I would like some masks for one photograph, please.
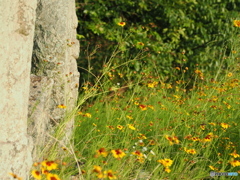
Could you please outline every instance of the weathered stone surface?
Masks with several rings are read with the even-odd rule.
[[[27,131],[27,124],[28,102],[29,95],[30,73],[31,60],[33,44],[35,16],[35,11],[37,3],[36,0],[20,0],[16,1],[0,0],[0,77],[0,95],[1,99],[0,108],[0,173],[0,180],[7,180],[13,178],[8,173],[14,173],[21,177],[25,180],[32,164],[31,155],[31,151],[32,147],[30,137],[28,140]]]
[[[78,23],[75,10],[75,0],[68,0],[67,4],[65,0],[50,1],[48,0],[38,0],[37,11],[36,10],[37,15],[35,29],[34,45],[32,61],[32,73],[40,77],[46,77],[53,82],[51,95],[49,91],[45,92],[43,91],[39,94],[34,94],[37,96],[46,97],[43,99],[47,99],[47,103],[40,99],[40,104],[41,110],[32,115],[31,119],[35,121],[42,118],[42,121],[47,123],[50,119],[58,123],[62,121],[66,111],[67,111],[74,107],[78,94],[79,73],[77,70],[77,66],[76,59],[79,53],[79,43],[76,37],[76,29]],[[66,136],[70,136],[73,125],[73,119],[66,123],[65,133]],[[34,129],[47,129],[41,125],[32,121],[31,122],[36,125],[41,127],[34,127]],[[66,105],[67,109],[62,109],[56,107],[62,104]],[[39,136],[35,135],[35,138],[43,137],[41,132]],[[35,86],[31,83],[31,87]]]
[[[0,87],[0,95],[1,99],[0,108],[0,174],[0,179],[3,180],[13,179],[8,173],[13,173],[24,180],[28,178],[28,173],[32,164],[31,152],[35,160],[47,139],[45,135],[51,133],[52,127],[50,120],[56,122],[60,122],[67,111],[56,107],[61,104],[65,104],[68,110],[74,107],[78,92],[78,87],[79,75],[77,68],[76,59],[79,53],[79,44],[76,38],[77,18],[75,12],[75,4],[74,0],[69,0],[66,4],[65,0],[52,1],[46,0],[22,0],[16,1],[0,0]],[[73,123],[73,119],[67,123],[65,130],[66,134],[70,135]],[[30,81],[31,58],[32,56],[32,68],[31,83]],[[35,17],[37,17],[36,24],[34,33]]]
[[[53,82],[54,84],[53,79],[49,78],[45,76],[38,76],[31,74],[30,79],[31,84],[30,89],[29,105],[28,118],[28,134],[33,138],[34,142],[34,146],[32,156],[35,158],[34,161],[38,161],[37,156],[42,152],[42,148],[46,142],[47,141],[46,136],[46,132],[48,132],[50,128],[51,130],[50,115],[50,109],[49,102],[51,98],[52,92]]]

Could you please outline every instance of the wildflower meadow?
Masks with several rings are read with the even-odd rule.
[[[62,123],[73,117],[75,118],[74,133],[68,144],[63,144],[61,140],[63,133],[60,123],[55,132],[50,138],[55,139],[55,144],[50,144],[43,152],[41,162],[35,162],[31,174],[31,179],[62,180],[97,180],[108,179],[131,180],[161,180],[166,179],[173,180],[184,179],[188,180],[225,179],[237,179],[240,175],[240,85],[240,78],[239,74],[240,66],[240,20],[235,19],[228,25],[234,27],[234,40],[229,43],[227,53],[224,48],[215,58],[219,63],[214,67],[214,71],[204,68],[204,65],[196,63],[190,67],[184,58],[180,62],[173,65],[170,70],[170,75],[159,72],[162,68],[148,60],[149,53],[148,44],[142,41],[134,42],[137,53],[132,56],[125,56],[125,53],[130,53],[121,45],[127,38],[124,28],[129,23],[122,20],[115,23],[122,40],[118,44],[113,46],[113,50],[103,63],[99,74],[94,74],[91,64],[91,57],[98,53],[100,47],[95,47],[88,55],[88,65],[85,69],[85,78],[79,88],[79,99],[74,110],[67,113],[66,117]],[[210,172],[220,173],[233,172],[239,176],[210,176]],[[64,110],[67,105],[62,104],[57,107]],[[189,53],[185,51],[182,55]],[[147,65],[151,63],[151,68]],[[137,70],[139,65],[141,70]]]
[[[236,172],[240,173],[239,120],[240,115],[239,110],[239,62],[232,67],[223,70],[217,75],[213,76],[195,66],[193,84],[190,89],[184,77],[184,73],[188,70],[187,67],[176,67],[174,71],[178,71],[182,73],[178,80],[165,82],[163,78],[144,73],[136,75],[136,80],[124,86],[118,83],[111,87],[107,86],[115,79],[109,62],[106,66],[106,73],[102,75],[103,81],[98,81],[94,84],[85,82],[80,95],[78,108],[73,112],[76,120],[74,136],[68,145],[61,144],[61,140],[56,140],[56,146],[52,146],[49,151],[45,153],[46,159],[33,165],[32,175],[33,179],[45,179],[49,180],[70,179],[134,179],[209,179],[209,171],[220,172]],[[235,61],[239,60],[239,57],[235,56],[235,52],[229,57],[223,57]],[[64,104],[57,107],[64,109]],[[219,177],[224,180],[226,177]],[[235,177],[228,177],[230,179]]]

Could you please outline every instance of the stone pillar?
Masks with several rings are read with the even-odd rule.
[[[75,0],[50,0],[38,0],[37,11],[36,10],[37,15],[35,29],[34,44],[32,62],[32,74],[36,75],[33,79],[39,78],[40,79],[48,79],[47,81],[52,81],[54,84],[47,91],[41,90],[38,95],[34,95],[35,88],[34,88],[34,80],[31,80],[31,97],[38,101],[38,106],[40,106],[42,110],[33,112],[30,116],[31,125],[30,130],[34,129],[38,129],[43,132],[50,131],[51,129],[51,125],[56,123],[61,123],[65,115],[66,111],[71,110],[75,105],[78,95],[79,71],[78,73],[76,60],[79,54],[79,43],[76,37],[76,30],[78,22],[75,10]],[[73,119],[64,125],[66,125],[63,135],[70,136],[73,124]],[[39,81],[40,87],[44,89],[46,87],[43,81]],[[67,107],[66,109],[56,108],[62,104]],[[38,121],[44,123],[39,127]],[[41,138],[37,134],[34,138]],[[52,124],[47,123],[51,121],[52,119]],[[42,98],[46,100],[38,100]]]
[[[24,180],[28,178],[28,173],[32,164],[31,153],[32,147],[31,142],[27,135],[27,119],[29,94],[30,76],[31,60],[33,44],[35,17],[35,12],[37,4],[36,0],[18,0],[14,1],[4,0],[0,0],[0,77],[0,95],[1,99],[0,108],[0,179],[3,180],[14,179],[8,174],[11,173],[15,174]]]

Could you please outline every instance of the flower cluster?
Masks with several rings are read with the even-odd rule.
[[[170,136],[169,135],[165,135],[165,137],[169,142],[170,145],[177,144],[179,144],[180,141],[179,141],[178,137],[174,135]]]
[[[55,161],[51,161],[45,160],[43,161],[38,163],[34,163],[35,168],[36,167],[39,167],[40,170],[35,170],[37,169],[32,170],[32,175],[35,179],[39,180],[43,178],[43,176],[45,176],[47,180],[60,180],[59,176],[56,174],[51,172],[52,170],[56,170],[58,169],[58,165]]]
[[[111,170],[108,170],[102,171],[102,167],[98,166],[95,165],[93,169],[93,172],[96,173],[97,178],[102,179],[106,178],[111,179],[117,179],[117,176],[114,174],[116,173]]]
[[[171,171],[169,167],[173,164],[173,160],[169,159],[165,159],[167,158],[158,160],[158,162],[162,164],[165,168],[165,171],[168,173],[172,172]]]
[[[87,113],[91,114],[91,118],[85,118],[79,117],[82,123],[85,119],[86,125],[95,123],[91,135],[88,129],[81,128],[81,133],[86,131],[85,135],[89,138],[85,145],[99,143],[100,149],[94,150],[95,154],[95,158],[91,161],[91,165],[99,165],[87,171],[89,176],[96,175],[98,179],[111,178],[127,179],[129,177],[137,177],[149,173],[151,177],[141,178],[144,179],[157,179],[160,174],[160,178],[177,179],[176,174],[179,170],[184,171],[191,169],[195,170],[200,167],[206,170],[210,169],[217,172],[230,170],[222,167],[230,168],[237,172],[240,165],[238,140],[236,136],[239,128],[235,116],[238,113],[239,99],[236,95],[239,90],[239,80],[236,76],[235,70],[222,72],[223,81],[218,81],[214,78],[209,78],[207,72],[199,66],[191,69],[180,65],[175,71],[180,73],[183,70],[193,71],[194,83],[187,86],[186,79],[182,78],[175,82],[162,82],[149,74],[145,76],[145,82],[141,83],[136,89],[136,93],[128,97],[123,96],[107,101],[101,100],[81,114],[85,117],[90,117]],[[188,172],[189,177],[180,177],[183,179],[191,179],[195,175]],[[138,168],[145,169],[143,172]],[[201,159],[205,156],[209,158]],[[162,169],[166,172],[162,174]],[[87,154],[84,158],[88,159]],[[82,136],[81,142],[85,136]],[[154,173],[150,172],[154,169]]]

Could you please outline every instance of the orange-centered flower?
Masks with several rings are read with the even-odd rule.
[[[53,161],[46,161],[46,160],[42,162],[42,166],[46,168],[46,169],[50,171],[54,169],[57,169],[58,165],[58,164]]]
[[[108,153],[105,148],[101,148],[95,152],[97,153],[96,156],[97,158],[99,155],[103,155],[101,156],[105,157],[109,154]]]
[[[168,159],[162,159],[157,161],[160,163],[165,167],[170,167],[172,165],[173,161],[174,160]]]
[[[115,173],[111,170],[107,170],[109,171],[104,171],[104,175],[105,173],[106,175],[109,179],[116,179],[118,178],[114,175]]]
[[[120,158],[120,159],[124,157],[126,155],[121,149],[117,149],[115,150],[111,150],[112,153],[115,158]]]
[[[102,172],[102,168],[99,166],[94,165],[93,172],[100,173]]]
[[[145,110],[147,110],[147,106],[142,104],[138,106],[140,107],[139,108],[144,111]]]
[[[119,22],[118,25],[122,27],[126,25],[126,23],[124,22]]]
[[[33,170],[31,173],[34,178],[37,179],[41,179],[41,172],[36,170]]]
[[[240,20],[234,20],[233,22],[235,27],[240,27]]]
[[[142,157],[143,155],[139,150],[135,150],[137,151],[132,152],[132,154],[137,156]]]
[[[47,176],[47,180],[60,180],[60,179],[57,174],[53,174],[49,173],[45,176]]]

